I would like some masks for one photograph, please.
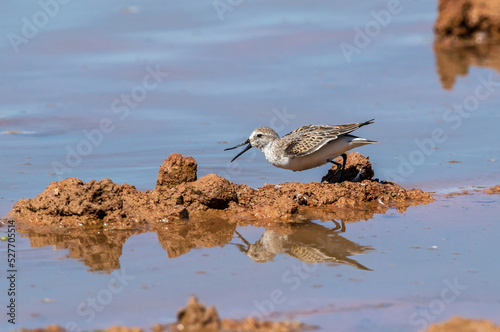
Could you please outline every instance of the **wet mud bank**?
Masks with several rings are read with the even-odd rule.
[[[252,317],[241,320],[234,320],[229,318],[221,319],[215,307],[206,307],[194,297],[190,298],[186,307],[181,309],[177,313],[177,322],[166,324],[157,323],[149,329],[154,332],[178,332],[182,331],[201,332],[234,332],[238,331],[255,332],[295,332],[317,330],[316,326],[309,325],[294,321],[261,321]],[[445,322],[435,323],[428,327],[424,332],[468,332],[472,331],[493,332],[500,332],[500,327],[492,322],[487,320],[479,319],[470,319],[458,316],[454,316]],[[57,325],[51,325],[44,328],[29,329],[21,328],[20,332],[67,332],[67,330]],[[144,332],[144,329],[137,327],[113,326],[103,330],[99,330],[103,332]]]
[[[46,226],[60,228],[82,228],[140,229],[158,223],[164,223],[179,220],[215,218],[244,223],[275,222],[288,223],[314,219],[352,221],[367,220],[375,213],[384,213],[390,208],[396,208],[401,213],[411,206],[433,202],[432,195],[417,189],[407,190],[394,183],[373,179],[374,174],[369,159],[357,153],[349,153],[343,182],[339,182],[333,166],[321,183],[283,183],[276,185],[267,184],[262,187],[255,189],[243,184],[238,185],[215,174],[210,174],[198,179],[196,160],[176,153],[169,156],[160,168],[156,188],[151,191],[139,191],[134,186],[126,184],[119,185],[108,179],[98,181],[94,180],[86,183],[76,178],[70,178],[50,184],[43,192],[33,199],[21,199],[15,204],[8,217],[17,221],[19,226]]]
[[[500,194],[500,185],[496,185],[492,187],[471,189],[459,191],[446,194],[445,197],[451,197],[464,195],[485,194],[493,195],[496,194]]]
[[[263,321],[250,317],[243,320],[234,320],[229,318],[223,319],[220,318],[216,309],[214,306],[208,307],[199,302],[196,297],[190,298],[186,307],[179,310],[177,314],[177,321],[169,324],[162,324],[158,323],[152,326],[150,330],[154,332],[178,332],[182,331],[201,332],[235,332],[239,331],[256,332],[296,332],[316,329],[316,327],[295,321]],[[50,325],[45,328],[27,329],[22,328],[20,332],[67,332],[67,330],[57,325]],[[136,327],[114,326],[100,331],[105,332],[143,332],[146,330]]]
[[[473,45],[491,42],[500,41],[500,3],[496,0],[440,0],[438,8],[438,17],[434,27],[437,39],[440,43],[447,44],[451,46],[460,46]]]
[[[500,332],[500,326],[496,325],[491,321],[480,319],[470,319],[458,316],[450,318],[448,321],[441,323],[434,323],[423,332],[467,332],[471,331],[492,332]]]
[[[470,66],[490,67],[500,73],[500,61],[498,55],[500,51],[500,2],[496,0],[439,0],[438,17],[434,26],[435,35],[434,48],[439,76],[444,89],[452,89],[457,77],[467,75]]]

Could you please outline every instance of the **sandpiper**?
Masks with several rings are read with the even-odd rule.
[[[233,147],[225,149],[225,151],[237,148],[247,144],[246,148],[234,157],[231,162],[253,147],[256,147],[264,153],[268,162],[277,167],[287,169],[294,171],[302,171],[323,165],[329,162],[337,165],[337,170],[344,171],[347,156],[345,152],[357,147],[378,142],[351,135],[351,132],[363,126],[373,123],[374,119],[365,122],[340,125],[305,125],[295,130],[280,138],[279,136],[272,128],[263,126],[255,129],[247,140]],[[341,165],[333,160],[339,156],[343,156],[343,164]]]

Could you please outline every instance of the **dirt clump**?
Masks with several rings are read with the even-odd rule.
[[[307,326],[299,322],[292,321],[288,322],[260,321],[251,317],[241,321],[229,319],[225,319],[220,322],[225,331],[234,331],[269,332],[293,332],[307,330],[312,330],[316,329],[312,326]]]
[[[241,331],[250,332],[296,332],[314,329],[317,327],[298,322],[290,321],[279,322],[273,321],[261,321],[251,317],[241,320],[225,319],[221,320],[215,307],[206,308],[195,296],[189,299],[186,307],[179,310],[177,314],[177,322],[169,324],[162,324],[158,323],[152,326],[151,330],[154,332],[187,332],[237,332]],[[39,328],[31,329],[21,328],[20,332],[69,332],[69,331],[57,325],[50,325],[45,328]],[[107,329],[98,331],[107,332],[143,332],[143,329],[136,327],[113,326]]]
[[[61,327],[57,325],[50,325],[44,328],[36,328],[32,329],[22,328],[21,327],[20,332],[65,332],[66,330]]]
[[[212,331],[216,332],[220,330],[221,324],[216,308],[213,306],[207,308],[202,304],[195,297],[191,297],[188,301],[188,305],[177,312],[177,322],[169,329],[172,331],[198,331],[202,330],[207,332]]]
[[[30,223],[55,227],[96,227],[100,228],[107,224],[114,225],[118,228],[132,228],[135,220],[134,206],[143,202],[148,198],[145,192],[137,191],[134,187],[127,184],[119,185],[108,179],[98,181],[94,180],[86,183],[76,178],[68,178],[63,181],[53,182],[39,195],[32,199],[21,199],[15,204],[14,210],[18,216],[27,216]]]
[[[144,228],[152,224],[184,220],[204,219],[211,217],[233,221],[244,220],[278,222],[298,222],[309,218],[322,219],[334,215],[337,219],[362,220],[376,213],[383,213],[390,208],[396,208],[401,212],[410,206],[432,202],[432,196],[417,189],[407,190],[394,183],[381,181],[372,178],[374,174],[369,159],[357,153],[352,153],[348,156],[344,176],[346,181],[338,182],[334,165],[322,183],[283,183],[276,185],[267,184],[262,187],[255,189],[243,184],[238,185],[215,174],[210,174],[198,179],[196,173],[197,165],[193,158],[174,154],[170,155],[161,166],[156,187],[153,191],[139,191],[133,186],[126,184],[119,185],[107,179],[85,183],[79,179],[71,178],[51,183],[43,192],[33,199],[21,199],[14,206],[9,216],[25,226],[44,226],[64,228],[92,227],[97,228],[130,229]]]
[[[64,329],[61,327],[57,325],[50,325],[44,328],[29,329],[21,328],[20,332],[71,332],[68,330]],[[144,332],[144,330],[138,327],[116,326],[112,326],[104,330],[97,330],[95,331],[104,332]]]
[[[177,332],[181,331],[204,332],[237,331],[260,332],[295,332],[312,328],[299,322],[281,322],[261,321],[255,318],[251,317],[241,320],[225,319],[221,320],[214,306],[207,308],[198,301],[196,297],[191,297],[188,302],[187,307],[180,310],[177,315],[177,322],[172,324],[162,325],[158,324],[153,327],[154,332],[168,331]]]
[[[220,319],[214,306],[207,308],[194,297],[188,301],[187,307],[180,310],[177,315],[177,322],[169,324],[163,324],[157,323],[151,328],[153,332],[177,332],[181,331],[200,332],[234,332],[238,331],[253,332],[296,332],[316,329],[317,327],[293,321],[275,322],[277,321],[260,321],[252,317],[242,320],[224,319]],[[500,327],[491,321],[482,319],[472,319],[456,316],[445,322],[432,324],[424,332],[500,332]],[[67,330],[57,325],[50,325],[44,328],[35,328],[33,329],[21,328],[19,332],[68,332]],[[143,332],[143,329],[136,327],[113,326],[101,332]]]
[[[487,194],[491,195],[496,194],[500,194],[500,185],[495,185],[495,186],[483,189],[479,189],[477,188],[475,189],[463,190],[456,192],[449,193],[445,194],[445,197],[450,197],[466,195],[481,194]]]
[[[185,182],[191,182],[196,181],[197,177],[197,164],[195,160],[191,157],[184,157],[178,153],[173,153],[166,159],[160,168],[158,175],[156,188],[160,189],[163,188],[171,188]]]
[[[342,175],[342,179],[345,181],[356,182],[360,182],[364,180],[373,178],[374,174],[371,163],[369,161],[369,157],[366,157],[357,152],[353,152],[349,154],[347,159],[344,171]],[[336,169],[335,170],[333,166],[328,172],[322,179],[322,182],[334,183],[342,181],[341,180],[341,172]],[[340,164],[343,162],[342,157],[337,157],[335,161]]]
[[[500,185],[495,185],[495,186],[488,188],[484,189],[483,192],[491,195],[492,194],[500,194]]]
[[[438,17],[434,27],[435,34],[434,49],[436,57],[437,70],[444,89],[452,89],[457,76],[464,76],[468,74],[469,66],[490,67],[500,72],[500,59],[498,55],[500,51],[500,2],[496,0],[440,0]]]
[[[45,328],[38,328],[32,329],[22,328],[18,331],[23,332],[69,332],[69,331],[57,325],[50,325]],[[144,330],[140,328],[136,327],[135,327],[134,327],[112,326],[107,329],[103,330],[99,330],[97,331],[104,332],[144,332]]]
[[[424,331],[427,332],[500,332],[500,326],[496,325],[492,322],[487,320],[480,319],[474,320],[456,316],[447,321],[443,323],[437,323],[433,324]]]
[[[444,42],[452,44],[480,44],[489,41],[500,41],[500,2],[496,0],[439,0],[438,15],[434,28],[437,38]]]

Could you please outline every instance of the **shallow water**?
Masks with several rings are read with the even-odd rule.
[[[488,80],[500,81],[499,73],[486,63],[467,68],[467,75],[457,77],[452,89],[443,89],[439,74],[456,67],[455,63],[438,64],[433,49],[432,26],[437,14],[434,1],[401,2],[402,10],[347,61],[340,48],[342,42],[354,45],[355,29],[374,20],[369,11],[386,9],[386,3],[366,1],[305,4],[299,1],[243,2],[220,18],[209,0],[171,3],[152,1],[137,6],[122,2],[107,3],[88,1],[63,4],[41,29],[15,52],[7,37],[0,40],[3,56],[1,77],[0,144],[3,160],[0,166],[0,215],[6,215],[16,200],[38,195],[50,182],[72,176],[86,180],[108,178],[118,183],[131,183],[141,189],[153,189],[159,166],[171,152],[194,156],[199,166],[199,176],[214,173],[250,186],[291,181],[318,181],[326,172],[326,167],[295,173],[269,166],[259,151],[248,152],[234,164],[227,163],[236,153],[222,150],[243,141],[256,126],[270,125],[282,135],[308,122],[338,124],[376,119],[375,124],[360,129],[358,134],[381,143],[358,149],[374,163],[376,177],[393,179],[405,186],[444,193],[468,186],[487,186],[500,183],[500,122],[498,85],[490,84],[491,93],[484,100],[474,99],[476,89]],[[255,303],[267,303],[273,289],[281,290],[286,300],[275,307],[274,319],[292,317],[318,325],[327,331],[332,325],[347,330],[417,330],[423,327],[418,315],[411,323],[409,316],[440,296],[445,280],[457,280],[468,287],[435,318],[440,321],[455,314],[498,320],[498,287],[495,277],[498,248],[498,197],[482,195],[447,198],[426,206],[410,208],[405,214],[389,213],[364,222],[346,224],[346,231],[328,231],[317,245],[342,261],[338,264],[330,262],[304,264],[291,254],[293,244],[309,242],[317,236],[298,233],[292,241],[266,231],[264,238],[287,242],[272,262],[256,263],[244,251],[260,250],[264,229],[251,227],[225,228],[223,243],[174,241],[170,233],[141,232],[108,237],[104,234],[76,235],[18,237],[20,274],[19,326],[33,327],[74,322],[82,328],[105,327],[115,323],[150,327],[153,323],[173,321],[176,310],[185,303],[190,294],[197,294],[204,303],[216,305],[222,317],[242,317],[259,310]],[[88,324],[85,320],[91,313],[77,314],[78,304],[108,288],[114,272],[135,276]],[[24,16],[30,21],[42,8],[36,3],[18,2],[1,5],[1,35],[22,34]],[[295,267],[312,269],[293,291],[296,279],[282,280]],[[333,255],[330,241],[350,250]],[[333,223],[316,222],[308,227],[338,227]],[[371,270],[357,269],[351,260]],[[178,243],[179,248],[167,248],[169,242]],[[131,311],[129,301],[141,304]],[[151,71],[161,72],[155,82]],[[136,97],[126,102],[126,94]]]
[[[35,327],[54,323],[86,329],[121,324],[149,327],[156,322],[172,322],[176,311],[194,293],[205,303],[216,306],[221,316],[240,318],[250,315],[271,319],[296,319],[320,326],[326,332],[335,326],[347,331],[379,330],[388,331],[415,331],[436,320],[440,321],[458,314],[476,318],[483,317],[498,320],[499,303],[496,295],[500,290],[497,280],[498,218],[498,196],[479,194],[440,199],[432,204],[412,208],[403,214],[393,211],[370,220],[353,223],[316,222],[279,230],[210,222],[200,225],[164,225],[148,232],[100,231],[53,234],[29,232],[29,238],[21,237],[18,243],[20,279],[19,320],[25,326]]]

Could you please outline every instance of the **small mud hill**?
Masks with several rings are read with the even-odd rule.
[[[119,185],[108,179],[99,181],[93,180],[87,183],[75,178],[70,178],[50,184],[43,192],[33,199],[21,199],[14,206],[9,216],[25,226],[42,226],[76,228],[81,227],[132,229],[144,227],[150,223],[167,222],[179,219],[192,219],[217,216],[226,220],[245,221],[294,222],[306,219],[340,219],[346,221],[353,221],[370,218],[374,213],[383,213],[389,208],[393,207],[403,212],[407,207],[434,201],[431,195],[417,189],[407,190],[394,183],[377,181],[372,178],[374,174],[369,160],[358,153],[350,153],[347,162],[345,174],[346,181],[338,183],[334,170],[330,170],[322,183],[283,183],[276,185],[266,185],[256,189],[243,184],[237,185],[215,174],[210,174],[197,179],[197,162],[191,157],[185,157],[176,153],[169,156],[160,168],[156,188],[151,191],[143,192],[128,184]]]

